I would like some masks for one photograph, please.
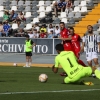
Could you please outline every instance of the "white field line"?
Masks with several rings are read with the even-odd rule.
[[[45,93],[56,93],[60,92],[58,93],[65,92],[82,92],[86,91],[84,92],[88,91],[86,92],[91,91],[100,91],[100,89],[86,89],[82,90],[65,90],[53,91],[39,91],[27,92],[10,92],[4,93],[0,93],[0,95],[11,94],[32,94]]]

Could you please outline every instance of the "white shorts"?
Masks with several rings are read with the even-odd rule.
[[[94,58],[98,58],[98,53],[96,52],[88,52],[90,53],[86,53],[86,57],[87,61],[90,61],[94,59]]]

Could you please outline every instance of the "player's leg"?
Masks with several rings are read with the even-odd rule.
[[[89,66],[93,67],[92,66],[92,53],[90,52],[88,53],[86,53],[86,57],[88,65]]]
[[[99,66],[98,60],[98,56],[97,52],[93,52],[92,54],[92,58],[95,64],[95,66],[99,67],[97,66]]]
[[[81,60],[79,59],[80,57],[79,49],[78,51],[74,51],[74,53],[78,59],[78,63],[83,66],[86,67],[85,63]]]
[[[29,52],[29,66],[27,67],[30,67],[32,63],[32,52]]]

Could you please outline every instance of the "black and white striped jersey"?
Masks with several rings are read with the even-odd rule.
[[[82,39],[85,44],[86,53],[91,52],[98,52],[98,42],[100,42],[100,37],[96,35],[93,35],[89,36],[91,35],[87,35],[82,38],[84,39]]]

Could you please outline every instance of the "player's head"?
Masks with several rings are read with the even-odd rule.
[[[91,34],[93,33],[93,27],[90,25],[88,25],[87,28],[88,33]]]
[[[26,37],[26,40],[29,40],[29,35],[24,36]]]
[[[65,23],[64,22],[60,22],[60,28],[62,31],[65,27]]]
[[[71,35],[75,34],[74,33],[74,29],[75,28],[71,27],[69,29]]]
[[[62,51],[64,51],[64,48],[62,44],[57,44],[55,47],[56,50],[58,54]]]

